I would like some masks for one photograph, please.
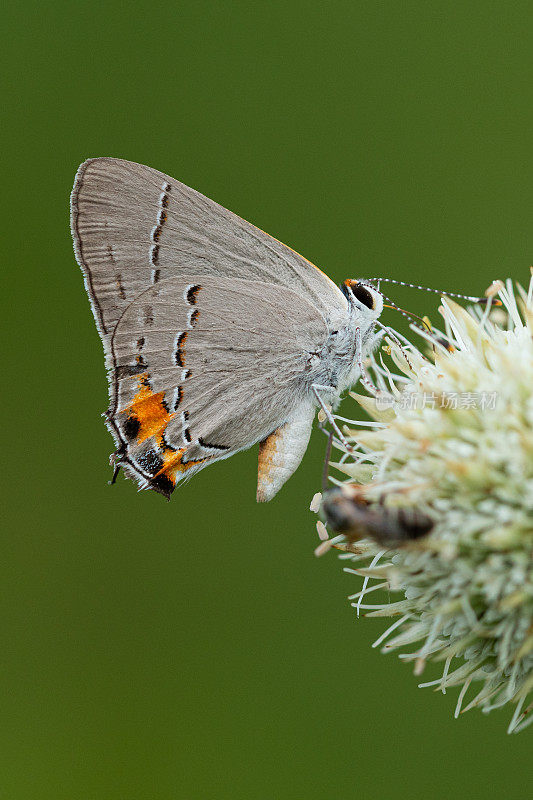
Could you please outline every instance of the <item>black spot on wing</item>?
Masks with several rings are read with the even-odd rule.
[[[162,494],[169,500],[171,495],[175,488],[175,485],[171,479],[163,473],[153,478],[149,481],[150,488]]]
[[[123,425],[123,433],[125,437],[129,440],[136,439],[140,429],[140,422],[138,418],[134,415],[129,415],[126,419]]]

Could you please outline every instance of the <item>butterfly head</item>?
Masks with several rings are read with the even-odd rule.
[[[383,310],[383,296],[372,286],[366,282],[354,279],[346,279],[340,286],[341,290],[348,300],[348,301],[366,320],[373,321],[379,317]]]

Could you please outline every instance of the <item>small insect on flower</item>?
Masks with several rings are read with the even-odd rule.
[[[356,484],[346,484],[341,487],[329,490],[324,497],[322,506],[327,522],[333,531],[344,534],[346,541],[353,542],[368,538],[387,548],[400,546],[427,536],[434,526],[433,520],[426,514],[415,508],[387,506],[381,501],[370,503],[364,498],[364,487]]]
[[[477,707],[486,712],[511,704],[514,708],[508,732],[520,732],[533,720],[533,269],[529,289],[496,280],[487,291],[485,302],[467,310],[447,297],[442,297],[443,330],[438,330],[425,319],[425,327],[411,326],[423,341],[418,349],[398,334],[386,335],[384,345],[393,365],[379,352],[370,357],[367,395],[350,394],[371,419],[334,418],[344,440],[333,433],[333,451],[340,455],[331,458],[329,480],[338,487],[325,493],[320,512],[335,536],[326,540],[325,525],[317,555],[337,547],[350,575],[361,576],[364,584],[350,597],[356,609],[371,617],[394,617],[392,624],[373,643],[385,652],[398,651],[402,661],[413,662],[416,676],[433,662],[441,669],[421,685],[445,692],[454,687],[459,689],[455,714]],[[373,604],[364,601],[369,591],[376,592]]]

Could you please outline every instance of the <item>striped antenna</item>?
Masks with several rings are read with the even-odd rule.
[[[407,311],[393,302],[393,300],[383,293],[380,288],[372,287],[376,291],[388,302],[384,304],[384,308],[390,308],[397,311],[403,316],[411,322],[413,326],[421,330],[425,330],[432,335],[433,333],[431,326],[422,318],[413,312]],[[450,345],[446,340],[442,341],[438,340],[441,345],[449,349]],[[412,370],[412,367],[406,354],[403,347],[400,344],[403,354]],[[392,330],[378,322],[376,323],[386,330],[391,334]],[[457,295],[461,297],[466,297],[462,295]],[[375,279],[367,279],[371,281]],[[361,283],[365,284],[362,280]]]
[[[479,297],[471,296],[460,293],[446,291],[432,288],[395,279],[383,277],[364,278],[365,281],[375,283],[386,282],[401,286],[438,294],[465,300],[479,304],[485,304],[489,302],[490,298],[486,297]],[[493,305],[502,305],[501,300],[492,300]]]
[[[388,307],[399,312],[404,317],[412,322],[417,328],[426,329],[431,333],[431,328],[423,318],[413,312],[407,311],[396,304],[386,295],[380,291],[381,296],[388,302],[383,307]]]

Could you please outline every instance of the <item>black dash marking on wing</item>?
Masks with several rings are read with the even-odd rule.
[[[185,367],[185,350],[184,346],[189,332],[180,332],[176,337],[175,344],[174,361],[177,367]]]
[[[184,442],[188,445],[191,441],[191,437],[189,429],[187,423],[189,417],[189,413],[186,409],[182,413],[182,434]]]
[[[160,248],[159,243],[163,227],[168,218],[167,209],[169,205],[169,194],[171,190],[170,184],[165,182],[161,188],[162,190],[158,200],[158,211],[156,224],[152,229],[150,235],[151,243],[149,254],[149,260],[152,266],[155,267],[159,264],[159,254]],[[154,269],[152,272],[152,285],[159,281],[160,274],[160,270]]]
[[[226,451],[230,449],[228,447],[216,444],[208,443],[200,437],[198,437],[198,444],[200,444],[203,448],[208,449],[214,449],[224,451]]]
[[[150,250],[150,261],[153,266],[155,266],[158,264],[159,252],[159,248],[160,248],[159,244],[152,244]]]
[[[178,408],[183,399],[183,388],[180,384],[180,386],[176,387],[174,398],[174,402],[173,411],[177,411]]]
[[[159,198],[159,206],[162,208],[168,208],[169,202],[169,196],[168,196],[171,191],[171,185],[167,182],[165,182],[162,187],[162,192]]]
[[[202,287],[199,285],[194,285],[187,288],[185,296],[186,301],[191,305],[195,305],[197,300],[197,296]]]

